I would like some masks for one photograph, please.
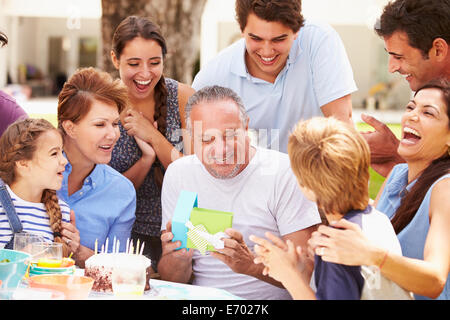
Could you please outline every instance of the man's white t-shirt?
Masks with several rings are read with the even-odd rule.
[[[291,170],[288,155],[275,151],[261,148],[257,148],[256,153],[246,168],[234,178],[228,179],[217,179],[211,176],[195,155],[186,156],[173,162],[166,170],[162,191],[162,230],[166,229],[167,222],[172,219],[179,195],[181,190],[196,192],[198,196],[198,207],[229,212],[233,212],[233,228],[241,232],[248,247],[253,251],[254,243],[249,240],[249,236],[253,234],[259,237],[265,237],[265,232],[270,232],[279,237],[304,229],[321,222],[316,204],[306,199],[298,187],[295,176]],[[233,272],[226,264],[208,255],[203,256],[196,250],[193,257],[193,268],[194,280],[193,284],[224,289],[235,295],[248,299],[292,299],[287,291],[253,277]]]

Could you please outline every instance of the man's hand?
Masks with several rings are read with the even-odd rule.
[[[396,164],[404,162],[404,160],[398,155],[397,150],[399,143],[399,141],[392,131],[388,127],[388,126],[371,116],[363,114],[361,116],[362,120],[373,127],[376,131],[361,132],[362,135],[368,143],[371,154],[371,165],[374,170],[383,176],[386,177]]]
[[[69,249],[72,253],[76,254],[80,246],[80,235],[78,229],[76,228],[75,215],[73,210],[71,210],[70,213],[70,223],[62,222],[61,221],[61,226],[62,230],[61,231],[62,239],[67,245]]]
[[[255,268],[254,260],[255,256],[247,246],[243,239],[243,235],[239,231],[230,228],[224,231],[231,238],[224,238],[224,249],[217,250],[216,252],[211,252],[212,256],[220,260],[229,266],[234,272],[248,275],[252,276],[256,276],[256,273],[260,275],[262,270],[259,268]]]
[[[162,255],[158,267],[158,271],[162,279],[177,282],[186,283],[189,281],[192,274],[192,258],[194,250],[188,250],[185,248],[177,250],[181,245],[180,241],[171,242],[174,236],[171,230],[171,220],[166,224],[166,229],[161,236],[162,248]]]

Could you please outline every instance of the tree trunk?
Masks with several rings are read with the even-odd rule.
[[[148,17],[160,26],[168,47],[168,53],[164,62],[164,72],[165,76],[190,85],[192,81],[194,65],[199,58],[200,44],[200,35],[201,17],[207,0],[102,0],[102,28],[103,50],[103,69],[117,77],[118,73],[112,64],[110,54],[112,37],[115,29],[124,18],[131,15],[144,16]]]

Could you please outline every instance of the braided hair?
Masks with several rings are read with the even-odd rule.
[[[6,184],[10,185],[16,181],[17,177],[15,167],[17,162],[23,160],[32,160],[38,147],[38,138],[45,132],[52,130],[59,131],[48,121],[44,119],[34,119],[30,118],[25,120],[17,121],[10,125],[0,138],[0,177]],[[44,189],[41,200],[45,207],[50,220],[50,226],[54,234],[54,241],[63,243],[63,255],[67,256],[70,251],[68,247],[61,239],[61,228],[62,215],[57,196],[55,190]]]
[[[117,58],[120,59],[120,56],[127,43],[137,37],[141,37],[148,40],[153,40],[158,43],[162,50],[163,60],[167,53],[167,49],[166,42],[159,27],[149,19],[145,17],[129,16],[122,21],[115,30],[112,41],[112,50]],[[166,132],[167,124],[166,120],[167,116],[167,101],[168,91],[165,79],[162,74],[161,77],[155,86],[154,91],[155,108],[153,120],[157,122],[159,132],[164,136]],[[156,183],[161,189],[163,176],[162,166],[159,160],[156,158],[154,169]]]

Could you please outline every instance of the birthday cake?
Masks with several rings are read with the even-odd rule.
[[[118,258],[122,259],[126,259],[127,254],[121,253],[103,253],[99,254],[96,254],[92,256],[85,261],[85,268],[84,275],[95,280],[92,289],[93,291],[109,293],[113,293],[112,283],[112,279],[113,267],[115,262]],[[140,256],[144,259],[148,260],[148,266],[146,269],[146,285],[144,290],[149,290],[150,288],[149,282],[150,276],[150,260],[143,256]]]

